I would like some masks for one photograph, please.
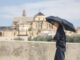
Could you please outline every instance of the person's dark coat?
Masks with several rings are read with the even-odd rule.
[[[55,38],[54,36],[53,40],[56,40],[56,49],[57,47],[56,51],[55,58],[54,60],[64,60],[65,56],[66,44],[66,38],[64,30],[63,31],[63,27],[64,26],[60,25],[59,26],[56,33]]]

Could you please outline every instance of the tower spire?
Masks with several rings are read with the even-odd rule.
[[[26,12],[27,11],[23,10],[23,16],[26,16]]]

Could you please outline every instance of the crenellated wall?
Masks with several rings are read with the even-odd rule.
[[[55,44],[54,42],[29,42],[25,41],[27,42],[23,41],[0,41],[0,60],[54,60],[54,57],[56,49]],[[67,47],[65,60],[80,60],[80,43],[67,43]]]

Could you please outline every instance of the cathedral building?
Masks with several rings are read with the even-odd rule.
[[[31,36],[35,37],[39,35],[40,35],[44,34],[42,35],[46,34],[50,35],[54,35],[56,31],[56,27],[52,25],[46,21],[45,16],[44,14],[40,12],[38,13],[33,17],[29,17],[26,15],[26,11],[24,10],[23,9],[22,17],[14,17],[12,24],[12,26],[8,27],[0,27],[0,37],[9,37],[22,36]],[[66,33],[68,33],[67,31]]]
[[[34,36],[35,37],[41,34],[45,34],[46,33],[51,32],[51,33],[55,31],[55,27],[46,21],[45,16],[44,14],[40,12],[35,15],[34,17],[30,17],[26,16],[26,13],[24,9],[23,12],[22,17],[14,17],[13,21],[12,26],[8,27],[0,27],[0,36],[3,37],[8,37],[21,36]]]
[[[24,9],[23,12],[22,17],[15,17],[13,21],[13,25],[11,26],[19,33],[16,35],[21,36],[36,36],[40,34],[41,32],[48,31],[52,31],[50,32],[54,31],[54,29],[55,27],[46,21],[45,16],[44,14],[40,12],[38,13],[33,17],[28,17],[27,18],[26,13]]]

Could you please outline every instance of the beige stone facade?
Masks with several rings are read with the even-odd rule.
[[[39,35],[43,35],[41,34],[45,35],[43,34],[51,35],[53,35],[51,36],[55,35],[56,29],[57,28],[46,21],[45,16],[44,14],[40,12],[35,15],[34,17],[30,17],[26,16],[26,13],[24,9],[23,12],[22,17],[14,17],[13,23],[11,27],[0,27],[0,37],[8,37],[21,36],[31,36],[35,37]],[[78,32],[74,33],[69,31],[65,31],[67,35],[72,36],[73,35],[77,35],[75,34],[79,35],[80,33],[80,29],[76,28],[76,31]]]
[[[45,16],[44,14],[40,12],[36,14],[33,18],[31,17],[27,17],[25,13],[25,11],[23,11],[23,16],[21,17],[15,17],[13,21],[13,25],[12,25],[14,29],[16,29],[17,32],[18,30],[18,35],[21,36],[35,36],[33,37],[40,35],[40,33],[44,31],[52,32],[56,29],[54,29],[55,27],[46,21]],[[43,34],[44,34],[44,33],[43,32]]]
[[[0,37],[10,37],[15,36],[17,32],[13,29],[10,27],[0,27]]]

